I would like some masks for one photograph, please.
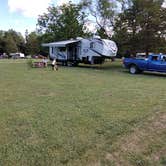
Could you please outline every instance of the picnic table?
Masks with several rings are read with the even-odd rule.
[[[45,66],[44,62],[33,62],[32,65],[32,67],[37,68],[44,68]]]

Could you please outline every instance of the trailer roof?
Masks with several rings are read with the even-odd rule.
[[[79,41],[81,41],[77,39],[75,40],[68,40],[55,42],[42,44],[42,46],[46,46],[47,47],[51,46],[58,47],[64,47],[68,44],[75,43]]]

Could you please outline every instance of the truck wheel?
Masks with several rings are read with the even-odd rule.
[[[139,70],[136,65],[131,65],[129,69],[130,73],[132,74],[136,74],[140,71]]]

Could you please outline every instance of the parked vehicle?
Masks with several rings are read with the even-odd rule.
[[[22,53],[10,53],[9,56],[10,57],[14,59],[25,58],[25,55]]]
[[[62,62],[65,64],[69,63],[78,64],[79,62],[93,64],[99,64],[103,63],[106,58],[110,58],[110,59],[115,57],[117,53],[117,47],[115,42],[107,39],[102,39],[98,36],[95,36],[95,37],[88,39],[83,38],[79,37],[76,39],[72,40],[68,40],[50,43],[42,44],[42,46],[49,47],[49,53],[50,59],[52,59],[56,58],[58,62],[59,61]]]
[[[131,74],[135,74],[140,73],[144,71],[162,72],[166,72],[166,55],[160,54],[152,54],[147,57],[149,58],[124,58],[123,60],[123,64],[125,68],[129,69],[129,71]]]
[[[1,54],[0,55],[0,59],[7,59],[8,57],[9,56],[5,53]]]

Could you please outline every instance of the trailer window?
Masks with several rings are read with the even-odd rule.
[[[51,51],[53,55],[54,52],[54,47],[51,47]]]
[[[66,51],[66,47],[61,47],[60,46],[59,51],[62,52]]]
[[[91,42],[90,44],[90,48],[94,48],[94,42]]]

